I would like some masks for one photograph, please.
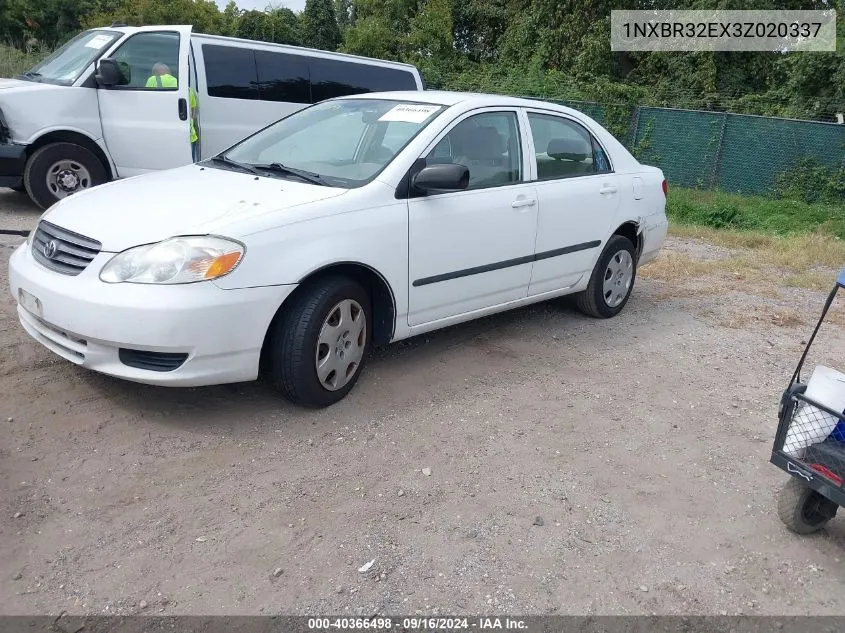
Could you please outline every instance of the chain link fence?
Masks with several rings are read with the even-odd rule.
[[[569,106],[590,116],[606,127],[642,162],[660,167],[672,185],[700,189],[715,189],[747,195],[783,195],[798,187],[795,198],[845,200],[845,125],[841,124],[716,112],[558,100],[559,104]]]

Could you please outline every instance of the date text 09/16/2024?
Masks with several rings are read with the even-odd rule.
[[[389,630],[394,628],[401,631],[437,631],[460,630],[527,630],[527,625],[523,620],[510,618],[488,617],[467,618],[463,617],[406,617],[399,619],[387,617],[359,618],[352,617],[334,618],[318,618],[308,618],[307,626],[310,631],[353,630],[369,629],[374,630]]]

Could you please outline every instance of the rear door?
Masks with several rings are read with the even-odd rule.
[[[527,122],[533,147],[531,168],[536,187],[539,205],[536,251],[528,294],[533,296],[571,287],[591,271],[614,221],[620,198],[618,180],[606,153],[587,128],[573,118],[555,112],[527,109]]]
[[[168,26],[142,29],[121,42],[108,56],[118,62],[123,75],[121,85],[97,89],[104,140],[120,177],[133,176],[150,171],[178,167],[192,162],[188,105],[190,26]],[[160,72],[166,71],[161,82],[156,81],[154,68]]]

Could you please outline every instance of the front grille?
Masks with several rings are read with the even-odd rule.
[[[72,232],[54,225],[45,221],[40,221],[32,240],[32,253],[35,259],[42,265],[58,273],[74,276],[81,273],[100,251],[102,244],[95,240]]]
[[[170,353],[146,351],[124,348],[119,348],[119,358],[122,363],[130,367],[152,371],[165,372],[172,371],[179,368],[185,361],[188,357],[188,353]]]

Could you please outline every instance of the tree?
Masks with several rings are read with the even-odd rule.
[[[302,43],[307,46],[320,49],[333,51],[337,49],[341,42],[341,36],[333,5],[332,0],[306,0],[305,7],[301,17],[301,29]]]
[[[259,11],[247,11],[242,13],[237,20],[235,28],[234,35],[241,38],[287,44],[299,44],[298,21],[297,16],[290,9],[282,8],[267,12]]]

